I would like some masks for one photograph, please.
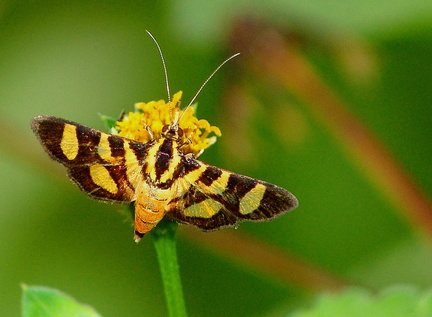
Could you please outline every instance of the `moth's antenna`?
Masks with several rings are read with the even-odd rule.
[[[165,77],[167,96],[168,94],[168,103],[172,102],[171,101],[171,97],[169,83],[167,70],[166,65],[163,54],[161,48],[159,44],[155,38],[152,34],[152,33],[147,30],[146,31],[148,35],[149,35],[156,45],[159,52],[163,67]]]
[[[187,109],[191,106],[198,96],[204,87],[208,82],[218,71],[222,66],[232,59],[241,54],[239,53],[237,53],[228,58],[219,65],[210,75],[204,82],[198,90],[187,106],[185,108],[183,114],[185,113]]]

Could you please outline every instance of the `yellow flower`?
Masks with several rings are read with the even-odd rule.
[[[192,153],[196,158],[207,148],[216,142],[216,136],[221,136],[220,129],[215,126],[211,126],[208,121],[203,119],[199,120],[194,116],[195,110],[194,106],[188,107],[185,112],[179,108],[182,90],[173,95],[173,100],[169,103],[162,100],[145,103],[142,102],[135,104],[135,112],[130,112],[124,116],[121,120],[116,122],[116,127],[113,132],[121,136],[144,143],[154,140],[157,141],[162,137],[162,130],[164,126],[169,125],[177,118],[179,118],[179,126],[183,131],[183,135],[179,143],[182,153],[187,154]],[[212,132],[215,135],[209,137]]]

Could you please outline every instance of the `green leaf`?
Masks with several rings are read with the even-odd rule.
[[[354,317],[359,316],[400,316],[421,317],[432,316],[432,291],[422,293],[412,287],[404,287],[393,287],[383,291],[376,296],[362,289],[349,289],[337,294],[321,294],[318,298],[313,308],[294,312],[288,316],[293,317],[313,317],[318,316],[322,317],[331,316],[349,316]]]
[[[73,298],[57,290],[42,286],[32,286],[22,285],[23,292],[22,305],[22,317],[44,317],[48,316],[53,317],[92,317],[101,316],[90,306],[78,302]]]

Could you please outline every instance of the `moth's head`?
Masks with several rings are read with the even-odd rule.
[[[178,142],[182,141],[183,137],[183,129],[182,129],[178,126],[179,125],[174,123],[172,124],[163,126],[161,134],[162,136],[163,137],[170,140]]]

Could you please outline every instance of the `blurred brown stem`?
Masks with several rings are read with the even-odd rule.
[[[327,291],[336,291],[347,285],[344,282],[335,276],[301,259],[297,256],[291,255],[286,251],[241,232],[228,229],[210,233],[203,233],[192,227],[184,230],[180,230],[180,234],[187,237],[192,243],[203,245],[212,246],[210,249],[219,254],[241,260],[242,263],[268,275],[273,277],[275,280],[284,284],[290,284],[312,292]]]
[[[432,239],[432,203],[426,195],[399,163],[390,154],[376,136],[363,125],[348,109],[349,109],[339,98],[324,82],[308,60],[295,45],[291,45],[278,31],[272,28],[248,22],[237,25],[232,38],[235,50],[243,52],[250,57],[251,68],[259,73],[273,80],[302,99],[310,109],[333,134],[339,139],[346,149],[362,167],[372,182],[377,184],[397,209],[402,211],[413,224],[428,234]]]

